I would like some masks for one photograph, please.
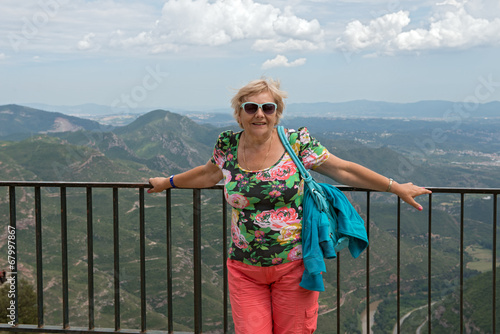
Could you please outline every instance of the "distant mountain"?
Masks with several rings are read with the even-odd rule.
[[[380,101],[360,100],[340,102],[294,103],[287,104],[284,114],[284,120],[300,117],[355,118],[431,119],[451,122],[482,118],[500,118],[500,100],[486,103],[467,103],[437,100],[421,101],[409,103],[397,103]],[[157,108],[146,107],[130,108],[125,108],[94,104],[91,103],[71,106],[63,106],[34,103],[25,104],[32,108],[75,116],[95,121],[105,125],[120,126],[126,125],[134,121],[137,117]],[[228,106],[223,108],[192,110],[167,107],[169,111],[186,116],[201,124],[210,124],[217,127],[233,127],[237,125],[233,117],[231,108]]]
[[[35,135],[28,139],[17,142],[5,142],[0,148],[0,161],[4,162],[4,174],[0,174],[5,179],[19,179],[19,175],[27,174],[26,179],[95,181],[128,180],[145,180],[148,176],[179,172],[206,163],[210,157],[217,137],[221,130],[208,126],[198,124],[186,117],[163,110],[156,110],[142,116],[132,123],[111,132],[88,131],[82,130],[70,132],[50,133],[46,135]]]
[[[212,127],[201,125],[186,117],[178,114],[163,110],[154,110],[140,117],[131,124],[116,129],[114,133],[123,140],[126,144],[138,157],[149,160],[148,167],[159,170],[172,170],[172,168],[178,170],[187,167],[192,167],[206,163],[211,156],[215,142],[220,131]]]
[[[143,114],[153,109],[151,108],[125,108],[115,107],[90,103],[83,104],[79,105],[51,105],[39,103],[27,103],[26,106],[34,108],[48,111],[64,113],[64,114],[82,117],[83,116],[115,115],[120,114]]]
[[[458,117],[465,119],[468,118],[483,118],[487,117],[500,118],[500,102],[496,101],[487,103],[474,105],[457,102],[434,100],[436,101],[422,101],[411,103],[397,103],[362,100],[357,100],[348,102],[336,103],[331,103],[327,102],[319,103],[296,103],[287,105],[285,112],[285,117],[291,116],[314,117],[312,116],[356,118],[358,117],[379,118],[413,118],[417,119],[428,118],[448,120],[454,120]]]
[[[500,102],[492,102],[483,104],[471,105],[448,101],[422,101],[411,103],[397,103],[361,100],[336,103],[327,102],[309,103],[295,103],[287,104],[283,116],[283,124],[295,124],[297,119],[305,119],[320,118],[328,120],[337,119],[345,122],[350,120],[354,122],[360,119],[369,119],[383,124],[388,119],[401,120],[401,119],[442,121],[456,125],[458,121],[462,123],[469,120],[484,119],[500,119]],[[201,124],[209,124],[219,127],[238,127],[229,108],[201,112],[182,112],[188,117]],[[332,124],[328,121],[323,122],[324,126]]]
[[[12,104],[8,105],[0,106],[0,139],[8,137],[16,136],[20,139],[26,138],[33,134],[51,133],[73,131],[83,130],[94,131],[100,131],[105,128],[97,122],[89,120],[71,116],[56,112],[50,112]]]

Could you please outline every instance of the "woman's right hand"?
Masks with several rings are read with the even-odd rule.
[[[148,189],[147,192],[150,193],[159,193],[167,189],[169,185],[169,179],[164,177],[157,177],[153,178],[148,179],[150,184],[151,184],[152,188]]]
[[[223,177],[222,171],[214,164],[210,160],[204,165],[199,166],[179,174],[175,174],[174,183],[176,188],[208,188],[217,184]],[[148,190],[148,193],[158,193],[168,189],[172,188],[169,178],[161,177],[149,178],[149,183],[151,184],[152,188]]]

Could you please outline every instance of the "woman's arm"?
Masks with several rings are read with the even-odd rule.
[[[214,164],[209,160],[205,165],[199,166],[185,172],[175,175],[173,180],[176,187],[181,188],[208,188],[217,184],[223,177],[222,171]],[[154,193],[161,192],[172,187],[168,178],[162,177],[157,177],[155,178],[150,178],[149,183],[154,187],[148,190],[149,193]]]
[[[413,199],[416,197],[425,194],[430,194],[431,191],[421,187],[416,186],[411,183],[400,184],[395,181],[390,182],[390,179],[375,172],[365,167],[355,163],[341,159],[331,154],[325,162],[314,170],[333,179],[343,184],[355,187],[381,191],[389,191],[398,195],[401,199],[421,211],[423,207]]]

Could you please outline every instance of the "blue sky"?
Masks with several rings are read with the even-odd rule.
[[[54,105],[73,105],[92,103],[131,109],[153,107],[203,110],[228,106],[234,90],[252,80],[264,76],[280,79],[283,89],[289,92],[288,103],[305,102],[337,102],[363,99],[394,102],[411,102],[425,100],[469,101],[482,103],[500,99],[500,0],[440,0],[436,1],[384,0],[327,1],[323,0],[260,1],[254,0],[92,0],[1,0],[0,8],[0,104],[44,103]]]

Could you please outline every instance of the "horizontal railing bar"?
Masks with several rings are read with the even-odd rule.
[[[90,330],[84,327],[74,327],[64,328],[61,326],[49,326],[39,327],[35,325],[20,325],[13,327],[9,325],[5,324],[0,324],[0,331],[4,330],[8,330],[14,332],[27,332],[50,333],[76,333],[83,334],[87,333],[98,334],[118,333],[123,334],[137,334],[141,333],[141,329],[120,329],[118,332],[111,328],[97,328]],[[149,330],[146,332],[149,334],[169,334],[169,331]],[[172,332],[170,333],[184,334],[193,332]]]
[[[0,181],[0,186],[32,187],[38,186],[41,187],[73,187],[77,188],[81,187],[85,188],[89,187],[96,188],[151,188],[151,185],[149,183],[129,182],[77,182],[41,181]]]
[[[32,187],[76,187],[109,188],[151,188],[150,183],[138,182],[70,182],[48,181],[0,181],[0,186]],[[436,193],[454,193],[475,194],[473,193],[482,194],[500,194],[500,188],[478,188],[456,187],[424,187]],[[350,191],[363,192],[370,191],[377,192],[373,190],[342,185],[334,185],[342,191]],[[217,184],[215,186],[203,189],[223,189],[223,184]]]
[[[430,190],[434,193],[447,193],[468,194],[500,194],[500,188],[462,188],[440,187],[425,187],[425,188]]]

